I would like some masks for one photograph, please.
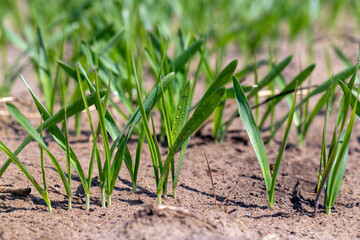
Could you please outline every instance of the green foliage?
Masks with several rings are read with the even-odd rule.
[[[340,105],[328,154],[326,156],[326,147],[325,136],[327,124],[327,120],[330,110],[333,92],[333,88],[336,86],[333,82],[327,92],[328,97],[327,102],[324,128],[323,132],[322,151],[320,161],[317,194],[315,201],[315,214],[317,214],[318,207],[321,191],[325,188],[325,202],[327,215],[330,215],[333,206],[338,195],[344,174],[348,155],[351,134],[353,130],[355,118],[357,114],[359,90],[358,88],[356,97],[351,91],[353,88],[354,83],[357,76],[360,64],[358,63],[354,71],[352,77],[347,85],[340,81],[338,81],[344,93]],[[350,106],[354,107],[353,108],[348,124],[345,130],[344,129]],[[336,136],[339,131],[340,136]]]
[[[238,109],[239,113],[255,152],[261,168],[262,173],[264,177],[270,208],[274,203],[274,195],[275,187],[277,176],[282,158],[290,131],[291,126],[295,110],[296,96],[296,87],[290,112],[284,136],[274,168],[273,175],[271,176],[269,164],[265,149],[265,147],[250,107],[246,96],[237,78],[233,76],[233,82]]]

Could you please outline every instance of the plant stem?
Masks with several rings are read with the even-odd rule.
[[[47,203],[48,207],[49,214],[50,213],[52,213],[52,208],[50,203],[51,202]]]
[[[304,147],[305,145],[304,137],[303,133],[299,133],[298,138],[298,144],[300,148]]]
[[[173,188],[173,199],[176,199],[176,184]]]
[[[110,207],[111,205],[111,195],[109,195],[111,194],[107,195],[107,206]]]
[[[165,176],[165,181],[163,185],[163,193],[164,197],[167,197],[167,184],[168,180],[169,172],[166,172],[165,174],[166,178]]]
[[[105,208],[106,207],[105,194],[105,188],[101,189],[101,196],[102,208]]]
[[[162,205],[162,201],[161,190],[160,193],[157,194],[157,203],[158,205]]]
[[[326,214],[330,216],[331,214],[331,207],[328,208],[327,206],[326,210]]]
[[[86,195],[86,203],[85,207],[87,211],[90,209],[90,195],[88,192]]]
[[[69,210],[72,209],[72,197],[70,196],[68,196],[68,208]]]

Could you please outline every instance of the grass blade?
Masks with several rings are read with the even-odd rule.
[[[269,192],[271,188],[271,177],[269,165],[267,156],[265,151],[265,147],[258,128],[257,126],[247,99],[238,80],[233,76],[233,81],[235,92],[238,108],[239,113],[248,135],[254,149],[262,171],[264,178],[267,191],[269,196],[270,196]]]
[[[171,64],[172,69],[176,72],[182,70],[191,57],[192,56],[199,50],[204,43],[206,41],[203,39],[199,39],[188,48],[180,55],[173,60]]]
[[[282,142],[280,148],[279,153],[277,157],[272,177],[271,186],[269,197],[269,203],[270,207],[272,207],[274,203],[274,196],[275,186],[279,169],[283,154],[285,150],[287,143],[288,138],[293,120],[295,111],[296,99],[297,90],[297,86],[296,85],[293,98],[289,116],[286,127]]]
[[[9,103],[6,104],[8,110],[11,114],[23,127],[41,146],[47,153],[58,173],[62,181],[68,197],[71,197],[71,190],[67,181],[65,174],[60,165],[56,159],[51,153],[44,142],[35,129],[28,120],[13,104]]]
[[[25,175],[37,190],[44,200],[49,207],[50,203],[50,202],[47,201],[47,198],[45,193],[41,187],[27,169],[21,161],[17,158],[15,154],[11,152],[12,151],[8,149],[3,142],[0,141],[0,149],[8,156],[10,160],[14,162]]]
[[[42,32],[40,28],[37,29],[37,30],[39,46],[39,54],[38,69],[39,75],[40,85],[44,94],[45,100],[47,106],[51,111],[52,107],[50,104],[51,104],[53,85],[52,87],[51,77],[50,66],[48,54],[44,43],[44,40]]]
[[[289,56],[281,62],[275,66],[273,68],[268,75],[267,75],[258,83],[257,87],[251,90],[247,97],[249,98],[249,99],[257,94],[263,87],[267,86],[270,82],[274,80],[276,76],[278,76],[282,71],[290,62],[292,58],[292,56]]]

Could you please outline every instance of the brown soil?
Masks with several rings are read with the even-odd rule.
[[[315,120],[309,132],[306,147],[297,148],[297,138],[295,128],[291,133],[280,170],[275,195],[275,206],[270,209],[267,203],[264,181],[254,152],[239,119],[234,122],[222,145],[215,144],[211,138],[211,124],[206,125],[198,136],[192,137],[181,172],[175,201],[171,196],[163,198],[164,207],[156,206],[155,183],[151,161],[147,146],[143,147],[142,163],[140,167],[137,192],[133,193],[126,168],[122,168],[112,197],[112,207],[103,209],[100,206],[98,177],[94,178],[93,183],[90,212],[84,210],[84,193],[75,172],[73,176],[73,209],[67,211],[67,199],[63,194],[59,177],[48,160],[46,171],[54,213],[48,213],[45,204],[34,188],[29,196],[25,197],[0,192],[0,239],[125,239],[355,239],[360,238],[360,180],[359,176],[360,166],[360,128],[356,122],[351,144],[349,159],[340,193],[331,215],[327,217],[321,205],[320,214],[315,218],[313,214],[313,208],[321,143],[321,131],[323,124],[323,115],[319,115]],[[28,135],[11,117],[1,117],[0,132],[1,140],[13,151]],[[39,182],[41,174],[38,145],[32,141],[18,156]],[[87,167],[90,151],[88,124],[84,120],[84,130],[79,138],[71,136],[71,144],[83,165]],[[295,57],[290,67],[283,74],[288,80],[297,73],[300,65],[305,66],[301,53],[303,46],[295,44],[281,47],[279,59],[289,53],[294,53]],[[13,163],[1,178],[1,184],[16,187],[32,187],[25,177]],[[323,50],[325,46],[316,46],[315,61],[318,65],[312,76],[313,83],[319,83],[327,78]],[[65,156],[49,136],[46,141],[64,168],[66,164]],[[275,161],[281,138],[280,132],[273,146],[266,145],[270,163]],[[204,154],[208,157],[214,179],[217,203],[220,209],[215,209],[213,193]],[[25,88],[17,84],[12,92],[12,96],[29,99],[29,95],[24,97]],[[357,51],[356,44],[343,43],[347,52],[354,61]],[[332,71],[337,72],[345,67],[334,58]],[[35,112],[34,106],[30,107],[15,103],[24,112]],[[283,103],[276,112],[281,116],[289,107]],[[136,141],[131,141],[129,148],[133,154],[136,148]],[[0,165],[7,159],[4,154],[0,153]],[[236,106],[230,102],[228,108],[234,110]],[[39,118],[34,118],[32,123],[38,125]],[[34,80],[28,70],[28,80]],[[124,122],[119,117],[118,121],[121,127]],[[332,116],[329,126],[335,121]],[[161,152],[166,157],[166,148]],[[268,136],[269,132],[265,131],[263,136]]]

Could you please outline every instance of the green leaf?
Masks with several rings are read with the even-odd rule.
[[[67,181],[65,174],[60,165],[56,159],[49,150],[43,140],[39,135],[37,131],[26,118],[13,104],[9,103],[6,104],[8,110],[11,114],[23,127],[41,146],[47,153],[49,157],[56,169],[63,183],[63,184],[69,198],[71,195],[71,190]]]
[[[60,60],[57,60],[57,62],[64,71],[72,78],[77,81],[77,75],[76,70],[66,63]],[[81,77],[84,78],[85,78],[83,74],[81,72]]]
[[[345,65],[347,67],[351,66],[352,65],[350,60],[348,59],[350,58],[347,58],[340,48],[334,45],[332,47],[336,54]]]
[[[268,159],[266,154],[265,147],[258,128],[255,121],[250,107],[247,99],[238,80],[233,76],[233,81],[235,92],[238,108],[239,113],[248,135],[254,149],[262,171],[264,178],[266,187],[268,194],[271,187],[271,177]]]
[[[355,94],[349,90],[349,89],[344,82],[340,81],[339,80],[339,84],[342,89],[344,93],[344,95],[350,96],[349,101],[350,104],[353,109],[355,106],[356,105],[356,114],[359,119],[360,117],[360,106],[358,105],[354,104],[357,102],[357,98]]]
[[[225,105],[227,97],[225,93],[224,96],[222,100],[218,106],[216,107],[214,115],[213,134],[214,137],[217,141],[219,144],[222,140],[222,139],[224,132],[223,114],[224,108],[225,110]]]
[[[124,33],[124,29],[120,29],[107,43],[105,47],[100,51],[100,54],[105,54],[107,52],[114,46],[119,42]]]
[[[283,154],[285,150],[287,143],[288,138],[295,113],[296,97],[297,90],[297,86],[296,85],[295,89],[289,116],[286,127],[282,142],[280,148],[279,153],[276,160],[275,165],[273,172],[271,186],[269,197],[269,203],[270,207],[272,207],[274,203],[274,196],[275,186],[279,169]]]
[[[234,72],[237,66],[238,61],[236,60],[234,60],[228,64],[219,74],[214,81],[207,90],[201,99],[196,105],[197,106],[203,103],[201,102],[204,101],[216,91],[220,88],[224,86],[228,83],[229,83]]]
[[[256,62],[258,63],[251,64],[247,66],[240,71],[235,74],[236,77],[241,80],[243,78],[250,73],[254,71],[256,67],[258,68],[267,64],[268,64],[268,61],[262,60],[260,61]]]
[[[200,49],[202,45],[205,41],[204,39],[199,39],[186,49],[182,54],[175,58],[171,64],[171,66],[174,70],[176,72],[184,68],[185,65],[194,54]]]
[[[292,58],[292,56],[289,56],[281,62],[275,66],[273,68],[257,85],[257,87],[251,90],[247,97],[250,98],[256,95],[263,87],[267,86],[270,82],[274,80],[276,76],[278,76],[285,68],[290,62]]]
[[[142,98],[141,91],[138,80],[137,73],[133,56],[132,54],[133,71],[134,71],[136,86],[138,101],[138,103],[140,110],[142,121],[145,131],[146,136],[148,143],[151,156],[153,164],[155,179],[157,185],[158,185],[159,177],[159,172],[158,168],[160,164],[159,164],[161,157],[156,150],[159,148],[155,146],[155,145],[153,137],[151,133],[147,118],[147,114],[144,106]],[[153,135],[156,135],[155,131]],[[163,96],[163,92],[162,90],[162,94]]]
[[[10,160],[14,162],[25,175],[34,186],[45,201],[46,201],[46,197],[45,193],[41,187],[27,169],[21,161],[17,158],[15,154],[11,152],[12,151],[8,149],[3,142],[0,141],[0,149],[8,156]]]
[[[185,84],[185,86],[179,100],[175,113],[175,117],[174,122],[172,126],[172,139],[175,140],[183,127],[185,124],[188,117],[188,112],[190,104],[191,84],[189,81]]]
[[[38,68],[40,85],[44,94],[46,104],[49,109],[53,108],[50,106],[52,95],[53,85],[51,79],[50,63],[46,47],[45,46],[44,40],[42,32],[40,28],[37,29],[37,30],[39,46],[39,58],[37,64],[38,64]]]
[[[1,31],[2,36],[1,39],[3,44],[5,41],[5,39],[10,40],[10,42],[21,50],[22,49],[26,49],[27,45],[23,39],[21,37],[11,30],[6,28],[3,23],[4,23],[2,18],[2,24],[0,29]],[[5,9],[8,7],[6,3],[5,4]]]

